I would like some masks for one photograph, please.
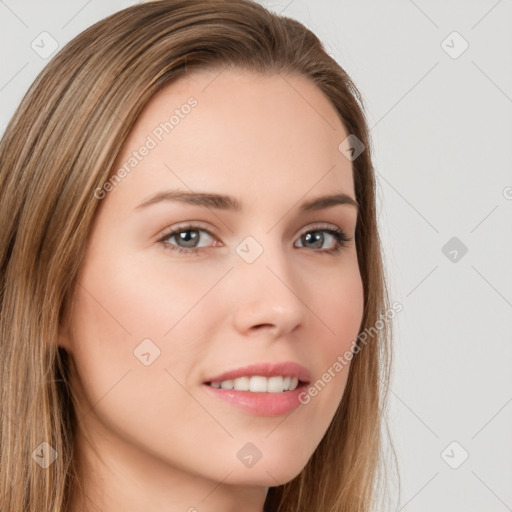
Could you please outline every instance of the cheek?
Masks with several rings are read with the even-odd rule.
[[[181,464],[190,458],[200,467],[215,466],[214,462],[221,454],[220,447],[226,444],[226,432],[209,416],[186,388],[194,377],[195,362],[202,356],[200,341],[206,339],[207,331],[201,327],[213,319],[213,312],[206,318],[207,309],[216,310],[211,301],[199,300],[213,284],[199,282],[190,275],[173,275],[172,287],[148,270],[138,274],[124,261],[108,268],[92,263],[82,274],[75,298],[71,347],[79,378],[80,418],[84,419],[88,432],[97,432],[96,439],[105,439],[105,430],[158,457],[167,457]],[[198,436],[204,436],[205,428],[220,450],[216,458],[212,459],[207,448],[196,445]],[[238,440],[231,449],[239,449]],[[109,280],[98,277],[107,275]]]
[[[356,339],[360,329],[364,310],[364,295],[363,286],[354,252],[354,256],[347,260],[346,265],[340,266],[340,270],[331,272],[322,276],[316,283],[318,292],[310,295],[314,299],[311,306],[312,314],[318,322],[321,334],[322,353],[332,362],[336,359],[336,356],[344,352],[352,346]],[[313,286],[312,282],[308,286]]]
[[[364,309],[364,295],[363,286],[356,258],[351,258],[339,272],[331,272],[317,280],[316,284],[318,292],[310,295],[313,299],[310,306],[316,327],[315,348],[311,355],[318,373],[314,376],[317,380],[310,387],[310,391],[304,398],[304,403],[315,403],[315,407],[322,408],[328,416],[332,417],[343,395],[348,377],[353,351],[361,325]]]
[[[79,313],[76,322],[90,331],[88,338],[103,339],[102,344],[131,351],[147,337],[158,345],[168,339],[181,327],[182,321],[192,314],[203,297],[218,279],[217,273],[211,271],[200,274],[192,268],[188,269],[177,265],[156,265],[150,259],[136,256],[114,259],[117,253],[111,249],[112,258],[91,258],[81,275],[76,309]]]
[[[94,404],[107,392],[129,405],[138,402],[150,409],[153,402],[149,398],[160,398],[164,404],[177,399],[176,394],[165,396],[169,389],[179,392],[177,381],[186,385],[194,375],[195,361],[202,356],[201,345],[208,336],[208,326],[218,320],[218,310],[213,302],[202,300],[223,273],[222,268],[217,272],[205,272],[201,275],[191,270],[170,272],[170,267],[154,266],[135,257],[120,259],[93,257],[89,258],[81,274],[75,298],[71,349],[89,403]],[[149,397],[146,390],[151,390]]]

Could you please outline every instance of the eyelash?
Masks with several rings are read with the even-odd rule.
[[[203,231],[213,238],[215,238],[215,235],[203,227],[198,225],[189,224],[189,225],[180,226],[167,233],[157,241],[163,244],[164,249],[179,253],[198,254],[201,250],[208,249],[204,247],[194,248],[184,248],[170,244],[167,240],[180,233],[188,231]],[[340,229],[324,228],[320,227],[318,228],[304,231],[299,235],[299,239],[309,233],[326,232],[333,236],[337,243],[334,249],[320,250],[313,251],[326,255],[334,255],[340,252],[343,247],[347,246],[348,242],[352,241],[352,238],[348,236],[345,232]],[[299,247],[303,249],[307,247]]]

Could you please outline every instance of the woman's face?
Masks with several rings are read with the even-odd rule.
[[[296,377],[313,385],[331,368],[357,337],[363,314],[363,292],[354,239],[358,208],[337,200],[303,210],[302,206],[319,197],[344,194],[355,200],[351,163],[337,148],[348,135],[330,103],[316,86],[303,77],[275,75],[268,76],[232,70],[189,74],[159,92],[144,109],[118,159],[109,185],[96,193],[101,202],[79,275],[69,327],[62,331],[61,343],[74,358],[79,376],[73,383],[79,397],[79,418],[89,442],[108,465],[127,468],[140,479],[184,475],[238,485],[271,486],[288,482],[302,470],[324,435],[342,398],[350,366],[336,373],[309,402],[301,405],[298,391],[280,391]],[[219,389],[207,384],[222,374],[258,363],[264,367],[239,371],[237,386],[250,385],[254,391],[231,390],[228,378]],[[342,230],[351,240],[339,243],[330,230]],[[273,369],[275,363],[295,363]],[[91,456],[85,443],[80,449]]]

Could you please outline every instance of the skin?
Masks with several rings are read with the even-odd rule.
[[[317,87],[302,76],[261,75],[241,70],[189,73],[156,94],[140,116],[117,160],[115,170],[122,166],[162,121],[194,95],[199,104],[118,184],[102,199],[89,237],[70,314],[61,332],[60,344],[72,355],[78,374],[71,382],[79,401],[78,457],[87,510],[179,512],[261,512],[269,486],[284,484],[299,474],[321,441],[343,396],[350,366],[346,366],[316,397],[287,416],[263,417],[239,409],[208,394],[202,384],[208,377],[256,362],[295,361],[309,368],[315,382],[346,351],[358,334],[363,314],[363,291],[354,238],[358,210],[351,205],[339,205],[316,212],[298,213],[301,202],[338,191],[355,198],[351,163],[337,148],[348,135],[332,105]],[[140,209],[136,206],[157,192],[176,189],[227,194],[241,202],[242,212],[210,209],[200,206],[164,201]],[[160,241],[173,227],[194,221],[214,234],[197,231],[199,253],[177,253],[167,247],[188,247],[176,236]],[[147,367],[133,354],[143,339],[149,339],[160,349],[160,355]],[[235,250],[248,235],[254,237],[264,252],[249,264]],[[246,468],[236,454],[247,442],[253,443],[263,455],[255,465]],[[337,254],[324,253],[338,244],[324,229],[339,228],[352,238]],[[304,234],[325,234],[321,242],[307,241]],[[74,499],[71,512],[81,510]]]

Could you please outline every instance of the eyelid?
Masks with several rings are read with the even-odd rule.
[[[169,227],[159,234],[157,241],[161,241],[167,239],[170,235],[180,231],[180,230],[184,231],[188,229],[191,230],[195,229],[199,229],[203,230],[209,234],[213,237],[220,238],[218,230],[200,221],[186,221]]]
[[[329,230],[340,231],[346,234],[347,238],[349,236],[345,230],[334,224],[328,223],[324,223],[320,222],[318,223],[314,223],[306,226],[299,232],[298,237],[300,237],[304,234],[311,231],[324,230]]]

